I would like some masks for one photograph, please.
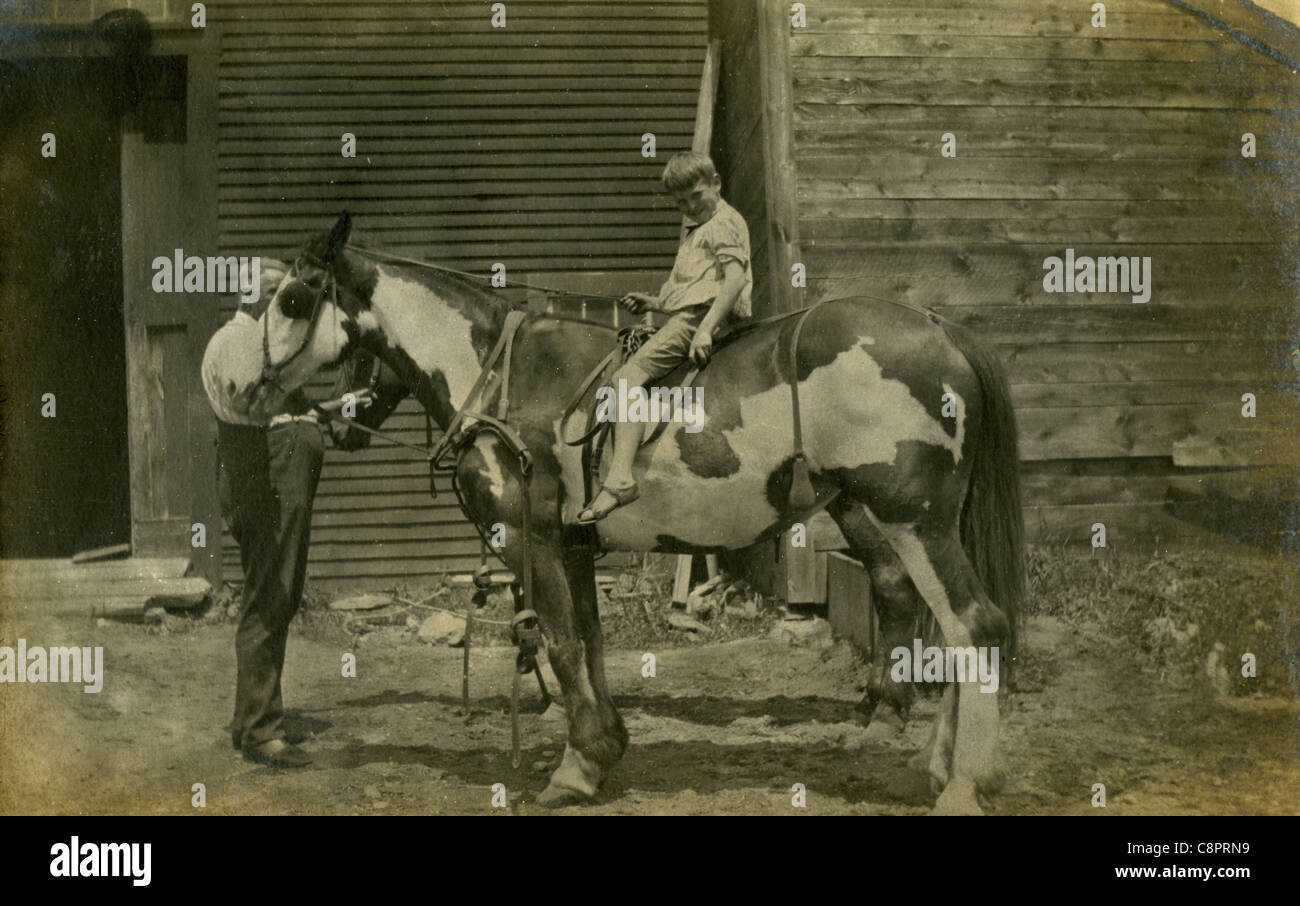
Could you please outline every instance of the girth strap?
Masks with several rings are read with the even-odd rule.
[[[599,362],[585,378],[566,406],[560,422],[560,435],[565,444],[569,446],[581,446],[594,436],[604,426],[599,421],[576,440],[571,441],[564,439],[565,431],[569,420],[581,405],[588,392],[614,361],[621,350],[616,347]]]
[[[809,316],[823,304],[819,302],[803,311],[796,322],[792,336],[790,350],[790,365],[789,380],[791,391],[793,423],[793,457],[789,504],[793,509],[802,509],[812,506],[816,501],[816,495],[810,480],[808,467],[803,448],[800,401],[799,402],[798,345],[803,327]]]

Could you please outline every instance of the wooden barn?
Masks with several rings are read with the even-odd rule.
[[[4,216],[9,225],[54,210],[58,229],[75,230],[92,212],[105,227],[95,269],[44,267],[79,249],[8,229],[0,249],[25,265],[0,280],[5,309],[48,297],[63,300],[31,311],[29,334],[7,354],[5,419],[38,441],[22,456],[6,446],[4,556],[65,557],[93,543],[128,542],[134,555],[186,557],[210,580],[239,577],[234,546],[191,547],[192,523],[217,524],[213,423],[197,375],[205,341],[235,306],[235,296],[159,297],[149,289],[149,261],[178,247],[197,254],[288,256],[347,207],[363,240],[479,273],[501,262],[511,279],[604,293],[654,289],[672,264],[680,219],[657,185],[664,159],[699,138],[701,104],[727,196],[748,219],[754,251],[756,316],[858,292],[930,306],[996,344],[1009,369],[1019,418],[1030,539],[1088,544],[1100,522],[1112,548],[1262,531],[1250,514],[1274,503],[1264,534],[1286,531],[1296,493],[1297,159],[1300,155],[1300,37],[1292,24],[1238,0],[1123,0],[1099,12],[1076,0],[903,0],[788,3],[783,0],[506,2],[499,26],[490,2],[208,2],[202,28],[180,0],[10,0],[0,3],[3,72],[60,86],[55,104],[28,102],[3,128]],[[329,452],[316,508],[310,576],[332,586],[371,586],[476,567],[479,542],[448,493],[431,502],[422,461],[379,445],[358,455]],[[1149,293],[1047,292],[1044,263],[1066,257],[1150,259]],[[45,391],[47,362],[68,394],[71,434],[13,406],[16,388],[28,403]],[[125,48],[94,21],[119,6],[138,10],[153,29],[148,48]],[[84,336],[61,329],[79,292],[99,306]],[[98,501],[104,524],[77,535],[67,528],[88,499]],[[423,442],[423,420],[409,401],[390,424]],[[78,377],[83,352],[103,363],[92,394]],[[59,158],[33,156],[44,132],[59,134]],[[42,536],[15,517],[11,499],[42,519]],[[105,85],[125,73],[132,91],[108,96]],[[356,158],[339,153],[345,132],[355,138]],[[825,598],[825,569],[813,587],[809,601]],[[92,472],[78,484],[54,476]],[[1236,502],[1246,518],[1222,519]]]
[[[1300,31],[1247,3],[1126,0],[1097,8],[1070,0],[888,0],[882,4],[832,0],[802,4],[715,2],[710,31],[722,41],[722,74],[714,153],[724,169],[725,190],[749,220],[761,295],[769,311],[791,310],[824,299],[861,293],[929,306],[995,344],[1009,370],[1020,431],[1027,537],[1041,543],[1092,544],[1102,523],[1107,547],[1147,548],[1184,540],[1261,540],[1294,531],[1297,400],[1295,339],[1299,322]],[[1150,258],[1149,298],[1114,292],[1048,292],[1046,261],[1067,256]],[[791,599],[825,600],[825,564],[812,580],[789,583]],[[838,547],[834,526],[822,527],[821,544]],[[792,285],[798,264],[807,286]]]

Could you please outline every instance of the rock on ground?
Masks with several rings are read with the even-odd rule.
[[[359,594],[336,599],[329,604],[329,609],[350,611],[359,610],[370,610],[389,605],[394,603],[394,599],[390,595],[376,594]]]
[[[793,645],[814,648],[829,648],[833,643],[832,629],[828,621],[817,616],[811,619],[787,619],[776,623],[771,632],[771,637],[778,641],[786,641]]]
[[[421,641],[431,644],[443,644],[453,647],[463,644],[465,628],[463,619],[448,613],[435,612],[422,623],[418,632],[418,636]]]
[[[698,620],[688,614],[677,611],[673,611],[668,614],[667,622],[673,628],[689,632],[699,633],[703,635],[711,634],[711,630]]]

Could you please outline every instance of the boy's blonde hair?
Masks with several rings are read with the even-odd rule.
[[[704,154],[692,151],[676,153],[666,165],[661,178],[664,185],[670,192],[686,191],[700,181],[711,182],[719,176],[711,158]]]

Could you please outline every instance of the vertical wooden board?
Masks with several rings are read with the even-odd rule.
[[[812,543],[804,547],[785,546],[783,554],[786,566],[786,602],[793,604],[824,603],[826,599],[826,554],[818,552]]]
[[[128,440],[131,460],[132,538],[135,553],[193,554],[187,529],[193,520],[206,522],[215,547],[219,530],[215,488],[214,423],[197,375],[204,344],[215,327],[216,297],[208,294],[158,294],[152,288],[153,260],[179,249],[201,257],[217,253],[215,137],[209,104],[215,97],[215,81],[202,75],[215,67],[215,49],[199,52],[204,37],[186,32],[184,41],[168,36],[156,50],[158,97],[124,121],[122,135],[123,296],[127,343]],[[215,581],[219,562],[209,555],[204,573]]]
[[[767,231],[769,254],[769,280],[768,313],[789,311],[798,307],[800,295],[791,284],[791,266],[800,260],[796,170],[793,147],[793,81],[790,56],[789,25],[783,0],[759,0],[758,13],[759,77],[762,91],[763,141],[766,153],[764,173],[767,201]]]
[[[685,604],[690,590],[690,583],[693,561],[693,556],[689,554],[682,554],[677,557],[674,580],[672,599],[673,604]]]
[[[720,42],[714,38],[709,44],[702,73],[691,147],[693,152],[708,154],[712,144],[721,47]]]
[[[833,632],[837,637],[849,639],[856,647],[870,654],[875,641],[874,610],[871,597],[870,575],[858,561],[837,552],[826,553],[827,566],[826,571],[828,616]]]
[[[190,496],[194,483],[191,451],[192,439],[188,402],[195,389],[190,376],[198,377],[192,366],[188,330],[185,323],[152,327],[153,341],[163,349],[161,378],[162,388],[165,438],[163,447],[158,453],[165,464],[166,490],[157,515],[165,518],[186,519],[192,506]]]

